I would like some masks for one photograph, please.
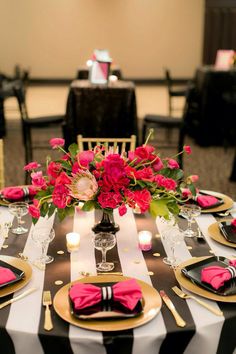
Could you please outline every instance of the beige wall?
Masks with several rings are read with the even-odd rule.
[[[196,67],[201,64],[202,51],[204,0],[36,0],[0,0],[1,23],[0,40],[1,55],[0,60],[0,71],[11,74],[16,63],[26,68],[30,68],[31,77],[69,78],[74,77],[78,66],[83,66],[91,54],[94,48],[107,48],[117,65],[121,67],[125,77],[150,78],[163,77],[163,66],[169,67],[175,77],[187,77],[192,76]]]

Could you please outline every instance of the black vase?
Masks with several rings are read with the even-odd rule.
[[[101,211],[103,211],[101,221],[95,225],[92,229],[92,230],[94,233],[105,232],[110,232],[115,234],[120,229],[118,225],[114,222],[113,211],[108,211],[104,209]]]

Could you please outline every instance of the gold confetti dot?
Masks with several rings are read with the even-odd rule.
[[[159,257],[160,255],[160,253],[154,253],[153,256],[155,257]]]
[[[9,247],[8,245],[3,245],[2,248],[5,249]]]
[[[214,254],[214,251],[213,250],[209,250],[209,253]]]
[[[57,254],[61,255],[65,253],[64,252],[63,250],[59,250],[58,252],[57,250]]]
[[[124,252],[128,252],[130,250],[128,248],[124,248],[123,250]]]
[[[136,260],[132,261],[136,264],[140,264],[142,262],[138,260]]]
[[[162,236],[159,234],[155,234],[156,239],[157,238],[160,238]]]
[[[63,281],[61,280],[57,280],[56,282],[55,280],[55,285],[62,285],[63,283]]]
[[[148,273],[147,274],[151,276],[155,274],[154,273],[153,271],[148,271]]]
[[[187,246],[187,249],[192,250],[192,246]]]

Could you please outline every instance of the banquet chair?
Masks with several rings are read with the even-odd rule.
[[[58,127],[58,126],[62,128],[62,124],[64,121],[64,115],[51,115],[47,116],[30,118],[28,115],[25,93],[24,85],[22,83],[15,86],[14,89],[15,96],[17,100],[21,117],[23,142],[25,149],[25,163],[27,164],[33,160],[33,149],[46,149],[46,144],[45,146],[40,144],[33,143],[32,138],[32,133],[33,129],[45,129],[52,127]],[[48,147],[48,141],[47,144]]]
[[[104,146],[106,151],[110,150],[108,149],[113,147],[113,151],[119,150],[119,153],[127,152],[129,150],[133,151],[135,150],[136,142],[136,135],[131,135],[130,138],[92,138],[84,137],[80,134],[78,135],[77,136],[77,140],[79,151],[83,151],[86,149],[92,150],[95,146],[99,145],[103,145]]]
[[[1,189],[5,186],[4,171],[4,156],[3,143],[3,139],[0,139],[0,189]]]
[[[169,69],[165,69],[165,78],[167,86],[168,92],[168,102],[169,116],[172,116],[173,112],[174,111],[178,109],[176,107],[175,109],[172,103],[172,99],[175,97],[185,97],[187,88],[185,87],[174,87],[175,85],[170,73],[170,71]]]

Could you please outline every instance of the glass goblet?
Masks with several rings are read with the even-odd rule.
[[[168,227],[162,231],[161,236],[163,243],[171,247],[170,248],[171,254],[166,257],[163,258],[163,262],[173,267],[177,266],[177,265],[182,261],[175,257],[175,246],[179,244],[183,241],[184,237],[182,230],[175,226],[171,226],[173,227]]]
[[[106,261],[106,255],[107,251],[111,249],[115,246],[116,242],[116,238],[114,234],[110,233],[102,232],[99,233],[94,235],[93,241],[96,249],[102,252],[102,261],[96,264],[96,269],[100,271],[105,272],[111,271],[114,267],[114,263]]]
[[[31,235],[32,240],[40,247],[41,247],[41,253],[40,257],[36,260],[36,263],[43,265],[50,263],[55,259],[51,256],[47,255],[47,251],[49,243],[53,240],[55,236],[55,232],[53,228],[49,229],[45,227],[35,227],[32,232]]]
[[[21,218],[28,213],[28,203],[24,202],[14,202],[10,204],[9,204],[8,208],[9,208],[10,213],[17,217],[17,227],[12,229],[12,233],[20,235],[25,233],[29,230],[28,229],[22,226],[22,223]]]
[[[196,233],[192,228],[193,219],[201,214],[201,208],[198,206],[194,204],[185,204],[181,206],[180,215],[187,219],[188,223],[187,229],[184,232],[184,236],[189,237],[193,237],[197,235],[197,231]]]

